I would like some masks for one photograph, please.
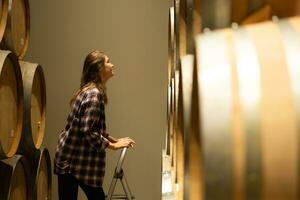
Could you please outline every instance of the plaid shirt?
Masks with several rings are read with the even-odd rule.
[[[62,174],[69,173],[75,176],[80,181],[87,185],[94,187],[101,187],[102,185],[105,172],[105,158],[106,154],[105,149],[109,144],[108,140],[104,137],[106,128],[105,121],[105,106],[103,92],[98,90],[97,88],[90,88],[84,91],[83,91],[77,95],[67,120],[67,124],[64,130],[60,133],[55,155],[54,164],[54,174]]]

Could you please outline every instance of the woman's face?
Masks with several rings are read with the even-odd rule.
[[[102,80],[106,82],[109,78],[111,78],[114,74],[113,70],[114,66],[111,62],[110,64],[110,60],[108,56],[105,56],[105,61],[103,67],[101,67],[99,72],[102,79]]]

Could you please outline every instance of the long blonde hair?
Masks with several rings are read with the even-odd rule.
[[[107,100],[106,89],[104,85],[98,72],[104,66],[105,60],[106,55],[102,52],[98,50],[96,50],[91,52],[87,55],[85,59],[82,73],[81,80],[80,88],[79,89],[71,99],[70,104],[71,106],[74,102],[77,96],[83,91],[85,91],[91,88],[95,88],[95,87],[104,92],[104,100],[107,104]]]

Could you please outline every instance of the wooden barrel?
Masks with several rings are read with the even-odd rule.
[[[234,5],[234,0],[208,0],[203,0],[201,1],[201,5],[202,27],[205,28],[214,29],[228,27],[231,23],[231,9]],[[234,11],[239,12],[239,9]],[[235,0],[235,1],[239,1],[237,0]],[[232,5],[230,4],[233,3]]]
[[[166,138],[166,142],[165,146],[166,154],[170,156],[171,155],[171,151],[172,145],[171,146],[172,134],[172,118],[173,114],[172,101],[172,80],[174,76],[174,67],[175,49],[174,33],[175,35],[174,28],[175,18],[174,7],[169,8],[169,17],[168,38],[168,86],[167,91],[168,89],[167,96],[167,123]]]
[[[181,77],[180,72],[179,70],[176,70],[174,80],[174,91],[175,95],[174,100],[175,107],[174,116],[174,141],[173,139],[174,145],[173,156],[174,162],[173,166],[174,174],[174,186],[176,192],[177,190],[176,199],[183,199],[184,177],[184,152],[184,139],[183,122],[182,89],[183,88],[179,86],[182,84],[180,77]]]
[[[23,90],[22,77],[20,67],[17,59],[14,54],[8,51],[0,51],[0,109],[0,114],[1,118],[0,123],[0,158],[4,158],[11,157],[16,153],[20,140],[22,132],[23,116]]]
[[[15,53],[19,59],[21,59],[25,56],[27,49],[29,41],[30,29],[30,19],[29,0],[9,0],[9,7],[6,27],[3,39],[1,43],[2,48],[9,50]]]
[[[171,7],[169,10],[168,35],[168,80],[169,86],[172,78],[173,76],[174,78],[174,69],[175,49],[175,12],[174,7]]]
[[[3,200],[31,200],[31,194],[29,188],[29,179],[28,164],[23,156],[17,155],[16,155],[11,158],[0,161],[0,171],[1,169],[0,178],[0,199]]]
[[[199,132],[199,119],[198,92],[197,71],[195,57],[194,55],[189,54],[182,57],[181,60],[181,68],[180,85],[182,104],[180,104],[182,112],[182,128],[184,141],[183,144],[184,160],[183,158],[184,166],[184,181],[183,188],[182,188],[184,195],[183,199],[189,200],[193,200],[195,199],[199,200],[203,199],[204,186],[202,181],[204,177],[203,172],[202,166],[203,162],[202,151],[202,147]]]
[[[176,199],[181,199],[186,198],[186,194],[184,190],[187,186],[185,180],[185,146],[186,140],[184,132],[184,120],[183,97],[183,92],[181,75],[181,59],[185,56],[194,52],[194,36],[201,32],[201,17],[200,13],[201,5],[200,0],[180,0],[175,2],[175,60],[174,89],[174,112],[173,121],[174,125],[173,148],[172,162],[173,166],[174,182],[174,191],[176,191]]]
[[[201,9],[203,24],[204,28],[216,29],[228,27],[234,22],[239,23],[243,22],[246,18],[249,23],[248,17],[256,13],[261,12],[263,8],[264,10],[263,18],[255,19],[259,21],[267,16],[269,21],[271,16],[277,16],[280,18],[295,16],[300,14],[300,2],[297,0],[284,0],[286,1],[278,0],[221,0],[203,0]],[[270,9],[270,11],[265,9],[264,8]],[[250,21],[255,22],[253,19]]]
[[[41,66],[38,64],[20,61],[20,65],[22,74],[24,93],[24,113],[23,128],[23,132],[21,140],[18,151],[21,154],[31,154],[32,151],[39,149],[42,144],[44,135],[45,127],[46,98],[46,90],[43,70]]]
[[[1,0],[0,3],[0,41],[2,40],[4,33],[7,21],[8,9],[8,0]]]
[[[253,24],[255,23],[267,21],[271,19],[272,17],[272,9],[270,5],[268,4],[266,4],[255,11],[251,13],[241,21],[241,24],[245,25],[249,24]]]
[[[47,149],[45,148],[40,148],[36,153],[32,163],[33,165],[31,168],[31,177],[32,177],[30,181],[31,182],[32,194],[32,200],[38,200],[51,199],[52,178],[51,166],[51,162],[50,155]]]
[[[296,17],[274,23],[269,22],[246,26],[234,30],[228,29],[211,32],[204,35],[199,35],[196,39],[197,70],[199,95],[199,134],[202,151],[203,179],[198,181],[203,181],[204,199],[261,199],[265,200],[276,199],[285,199],[294,200],[299,199],[300,171],[300,81],[299,77],[300,71],[300,18]]]
[[[177,65],[181,64],[180,63],[180,57],[194,52],[194,36],[200,33],[201,31],[201,17],[200,13],[201,7],[201,1],[199,0],[178,0],[180,1],[175,1],[175,16],[176,14],[175,21],[176,19],[175,26],[176,41],[177,61]],[[179,69],[179,66],[177,66],[177,69]]]
[[[269,4],[272,8],[272,14],[278,16],[279,18],[295,16],[300,14],[300,2],[297,0],[287,0],[283,1],[279,0],[265,0],[265,3]]]
[[[254,13],[258,10],[267,5],[268,5],[265,0],[231,0],[231,5],[230,12],[227,14],[230,14],[230,21],[228,24],[230,25],[231,22],[235,22],[239,23],[241,22],[250,15]]]

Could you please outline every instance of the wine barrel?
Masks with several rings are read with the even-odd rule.
[[[174,75],[175,53],[175,12],[174,7],[171,7],[169,10],[168,35],[168,82],[170,86],[171,79],[175,76]]]
[[[272,6],[273,15],[279,16],[277,17],[281,18],[295,16],[300,14],[300,2],[297,0],[288,0],[284,1],[278,0],[265,0],[265,2]]]
[[[182,91],[181,95],[182,101],[183,123],[184,147],[184,186],[183,191],[184,195],[184,199],[191,200],[195,199],[199,200],[203,199],[203,185],[202,152],[202,148],[200,140],[199,130],[199,126],[198,122],[199,120],[198,105],[198,86],[196,68],[195,56],[190,54],[182,57],[181,60],[181,69],[180,86]]]
[[[230,14],[230,20],[228,24],[229,25],[233,22],[239,23],[241,22],[251,15],[259,10],[265,6],[270,6],[272,10],[272,6],[268,4],[267,4],[266,0],[232,0],[229,2],[226,3],[231,3],[231,5],[230,12],[227,14]]]
[[[178,0],[180,1],[175,1],[175,21],[176,19],[175,26],[176,43],[177,59],[177,65],[181,64],[180,63],[180,57],[194,52],[194,36],[195,36],[201,32],[201,17],[200,13],[201,7],[201,1],[199,0]],[[179,66],[177,66],[177,69],[179,69]]]
[[[176,122],[176,102],[176,97],[175,93],[179,91],[175,87],[175,76],[177,77],[179,76],[174,74],[178,74],[176,57],[177,59],[176,50],[176,38],[178,37],[175,32],[175,8],[171,7],[169,11],[169,40],[168,45],[169,43],[168,55],[169,53],[168,60],[168,94],[167,109],[168,107],[167,114],[167,119],[168,125],[167,123],[166,153],[170,158],[171,170],[172,186],[172,192],[176,191],[178,176],[177,171],[178,165],[176,165],[177,155],[180,155],[176,153],[178,148],[176,148],[178,140],[178,135],[176,136],[177,123]]]
[[[1,43],[1,48],[9,50],[15,53],[19,59],[22,59],[25,55],[28,47],[30,31],[30,19],[29,0],[9,0],[8,14],[7,19],[6,29],[5,30],[3,39]]]
[[[2,39],[4,34],[7,21],[8,11],[8,0],[1,0],[0,3],[0,42]]]
[[[260,12],[258,11],[267,7],[264,6],[270,7],[270,11],[265,10],[266,15],[259,19],[260,20],[266,17],[271,16],[277,16],[280,18],[296,16],[300,14],[300,2],[297,0],[284,0],[286,1],[278,0],[218,0],[203,0],[201,5],[202,21],[203,28],[218,29],[228,27],[230,27],[233,22],[238,23],[242,22],[255,13]],[[258,21],[253,21],[253,17],[251,22],[256,22]],[[269,20],[271,18],[266,18]]]
[[[46,91],[44,75],[42,67],[39,64],[20,61],[20,65],[22,74],[24,94],[24,109],[23,132],[21,140],[19,147],[18,153],[26,155],[32,154],[32,152],[41,147],[43,140],[45,128],[45,123],[46,101]]]
[[[272,17],[272,13],[271,6],[269,5],[265,5],[263,6],[254,12],[249,15],[244,19],[241,22],[242,25],[253,24],[255,23],[267,21],[271,19]]]
[[[299,77],[300,71],[300,18],[296,17],[276,22],[268,22],[232,29],[220,30],[197,36],[196,42],[197,73],[199,97],[199,134],[202,151],[203,180],[199,179],[203,183],[204,199],[261,199],[265,200],[276,199],[285,199],[294,200],[299,199],[300,171],[300,145],[299,141],[300,135],[300,81]]]
[[[1,185],[0,190],[0,199],[3,200],[32,200],[31,195],[29,187],[29,177],[28,164],[23,156],[17,155],[15,155],[11,158],[0,161],[0,171],[1,169],[0,177],[0,181]]]
[[[172,147],[171,143],[172,131],[172,118],[173,114],[172,101],[172,80],[174,76],[174,69],[175,47],[174,34],[175,34],[174,30],[175,16],[174,11],[174,7],[169,8],[169,17],[168,38],[168,78],[167,107],[167,120],[166,141],[165,147],[166,151],[166,154],[170,156],[171,155]]]
[[[49,199],[51,199],[52,178],[51,167],[51,161],[49,151],[45,148],[40,148],[36,153],[32,163],[33,165],[31,168],[31,181],[30,179],[31,185],[30,183],[32,190],[32,200]]]
[[[180,77],[181,77],[180,73],[180,69],[175,71],[174,84],[174,105],[175,109],[174,114],[174,122],[173,151],[173,168],[174,172],[173,173],[175,177],[174,178],[174,186],[176,192],[177,190],[176,199],[183,199],[184,177],[184,141],[183,122],[182,91],[182,87],[179,86],[182,84]]]
[[[227,27],[231,24],[231,8],[235,7],[234,1],[243,2],[248,1],[246,0],[203,0],[201,1],[201,5],[202,27],[204,28],[215,29]],[[239,8],[238,10],[234,10],[234,11],[239,12],[245,9]],[[240,4],[242,5],[246,5],[248,4],[242,3]]]
[[[0,108],[0,114],[1,118],[0,123],[0,158],[5,158],[12,157],[16,153],[20,140],[22,132],[23,116],[23,90],[22,77],[20,67],[16,57],[14,54],[8,51],[4,51],[0,50]]]
[[[184,121],[183,99],[182,92],[183,94],[181,75],[180,67],[181,65],[180,59],[190,53],[194,52],[194,36],[201,32],[201,17],[200,13],[201,5],[200,0],[180,0],[175,2],[175,58],[174,91],[174,106],[173,121],[174,125],[173,142],[173,153],[172,157],[174,179],[174,190],[177,191],[176,195],[176,199],[181,199],[185,198],[184,190],[185,184],[184,180],[185,172],[185,163],[184,158],[185,152],[184,143],[185,145],[184,125]]]

